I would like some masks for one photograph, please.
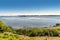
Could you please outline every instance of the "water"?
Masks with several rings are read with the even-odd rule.
[[[4,21],[5,23],[14,28],[25,27],[41,27],[48,26],[52,26],[56,24],[56,23],[60,23],[60,16],[41,16],[37,17],[0,17],[0,19]]]

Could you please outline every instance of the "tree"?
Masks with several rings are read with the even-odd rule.
[[[52,27],[55,27],[60,26],[60,23],[55,23],[57,24]]]

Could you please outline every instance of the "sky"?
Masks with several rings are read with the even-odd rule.
[[[0,0],[0,15],[60,15],[60,0]]]

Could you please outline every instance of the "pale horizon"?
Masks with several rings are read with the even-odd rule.
[[[0,3],[0,16],[8,16],[12,15],[10,16],[19,15],[60,15],[60,4],[59,0],[47,0],[49,1],[45,0],[24,0],[26,1],[20,0],[12,0],[14,1],[10,0],[9,1],[5,0],[7,1],[2,0],[4,1],[1,0]]]

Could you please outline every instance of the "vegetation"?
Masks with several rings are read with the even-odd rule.
[[[18,29],[16,30],[17,34],[21,35],[34,36],[60,36],[60,24],[57,23],[57,24],[52,27],[48,27],[40,28],[26,28]]]
[[[55,40],[56,37],[56,40],[60,40],[60,24],[57,23],[57,24],[52,27],[48,27],[38,28],[37,27],[33,28],[21,28],[16,30],[5,24],[4,22],[0,21],[0,40],[52,40],[52,39]],[[29,37],[26,38],[25,36],[23,37],[19,35],[25,35]],[[43,37],[41,37],[42,35]],[[45,36],[46,37],[44,37],[44,36]],[[47,38],[47,36],[48,36],[48,37]],[[52,37],[53,38],[51,38],[51,37]]]
[[[0,30],[1,32],[8,31],[8,32],[12,31],[11,28],[2,21],[0,19]]]
[[[57,23],[57,24],[52,27],[56,27],[60,26],[60,23]]]
[[[0,19],[0,33],[5,32],[11,32],[15,33],[15,32],[11,27],[7,25],[2,21]]]
[[[30,28],[26,29],[22,29],[16,30],[17,34],[30,36],[60,36],[60,29],[50,28]]]
[[[8,32],[3,32],[5,33],[0,33],[0,40],[60,40],[60,37],[20,37],[19,35]]]
[[[7,32],[3,32],[5,33],[0,33],[0,40],[60,40],[60,37],[20,37],[19,35]]]

